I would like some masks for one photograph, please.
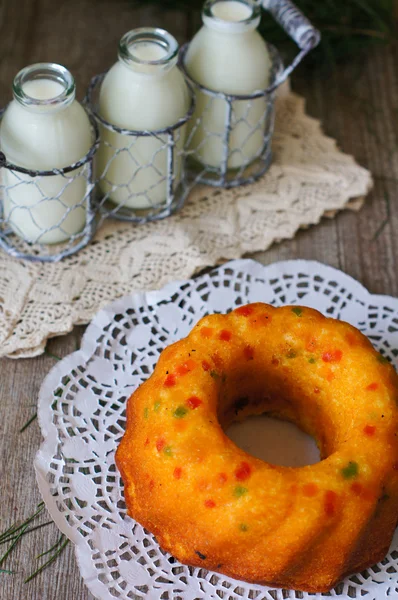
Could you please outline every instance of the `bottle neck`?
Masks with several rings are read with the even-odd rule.
[[[146,76],[162,76],[177,64],[179,46],[175,38],[166,31],[158,28],[138,28],[127,33],[120,39],[118,56],[119,60],[130,69],[138,74]]]
[[[255,30],[259,24],[261,16],[261,7],[253,0],[208,0],[203,7],[202,18],[204,25],[215,31],[234,34],[241,34]]]
[[[20,105],[29,110],[39,113],[48,113],[61,110],[70,105],[75,100],[75,82],[73,77],[69,71],[63,66],[53,63],[38,63],[24,68],[16,76],[13,83],[13,94],[14,98]]]

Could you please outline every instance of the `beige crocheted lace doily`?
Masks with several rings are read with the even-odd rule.
[[[300,227],[317,223],[323,215],[346,208],[358,209],[372,184],[370,173],[357,165],[352,157],[339,151],[334,140],[323,135],[319,122],[305,114],[304,99],[289,92],[277,99],[277,114],[273,148],[274,159],[271,167],[262,179],[250,186],[226,190],[205,187],[195,188],[182,212],[170,218],[141,226],[109,220],[98,232],[93,242],[79,253],[56,264],[22,262],[0,252],[0,356],[25,357],[38,355],[43,351],[48,338],[68,333],[75,324],[86,324],[100,308],[114,299],[135,291],[160,288],[169,281],[186,279],[203,267],[268,248],[274,241],[292,237]]]

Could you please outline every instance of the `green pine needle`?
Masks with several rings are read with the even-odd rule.
[[[4,541],[8,537],[11,535],[17,535],[20,531],[28,526],[44,509],[44,502],[40,502],[37,507],[37,509],[34,514],[27,518],[24,522],[15,524],[11,526],[6,530],[0,534],[0,543]]]
[[[10,527],[1,534],[0,535],[0,543],[2,542],[3,538],[5,538],[10,535],[13,535],[15,532],[17,528],[17,526],[15,525]]]
[[[43,552],[36,557],[37,560],[48,554],[54,550],[60,543],[66,539],[64,534],[62,534],[58,539],[54,545],[49,549],[48,550]]]
[[[28,526],[28,523],[22,527],[20,531],[11,544],[0,558],[0,567],[4,562],[17,544],[24,534]]]
[[[30,523],[43,511],[44,507],[44,503],[42,501],[38,506],[38,507],[35,513],[29,517],[21,524],[16,524],[10,527],[4,532],[0,536],[0,543],[6,542],[10,535],[14,536],[12,538],[11,544],[0,558],[0,568],[8,557],[14,548],[26,532]]]
[[[29,426],[37,417],[37,413],[34,413],[24,425],[20,428],[19,433],[23,433]]]
[[[0,545],[10,543],[10,545],[0,558],[0,567],[10,555],[15,547],[24,535],[41,528],[49,525],[54,522],[50,521],[31,527],[28,526],[42,513],[45,507],[44,502],[41,502],[37,507],[36,511],[24,521],[12,525],[0,534]],[[63,533],[52,546],[47,550],[43,552],[36,557],[37,560],[53,552],[52,556],[36,569],[25,581],[25,583],[31,580],[56,560],[56,559],[62,552],[69,542],[69,540]],[[14,574],[14,572],[10,570],[0,568],[0,573]]]
[[[51,352],[46,348],[45,347],[44,352],[45,354],[50,357],[54,359],[54,360],[61,361],[62,359],[62,358],[56,355]]]
[[[29,528],[24,531],[24,535],[25,535],[36,530],[44,527],[49,525],[53,523],[53,521],[48,521],[44,523],[30,528]],[[9,537],[2,538],[0,541],[0,545],[2,545],[9,542],[14,540],[17,536],[15,533],[11,533],[10,532]]]
[[[28,583],[57,559],[69,543],[69,539],[62,535],[59,541],[48,551],[41,554],[38,558],[47,554],[59,545],[61,539],[65,540],[58,548],[54,554],[42,565],[35,571],[26,579],[25,579],[24,583]]]

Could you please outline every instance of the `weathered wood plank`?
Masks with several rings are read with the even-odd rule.
[[[398,281],[396,274],[398,251],[398,205],[395,200],[398,192],[398,84],[397,63],[398,45],[388,50],[382,49],[373,52],[361,66],[347,65],[329,74],[299,72],[293,79],[294,88],[307,98],[309,113],[322,120],[326,132],[336,138],[344,151],[354,154],[359,162],[375,173],[375,187],[360,214],[342,213],[333,220],[325,219],[317,226],[301,232],[292,240],[286,241],[255,257],[263,263],[292,258],[316,259],[340,268],[361,281],[373,292],[398,295]],[[76,0],[52,2],[48,0],[21,1],[4,0],[0,5],[0,96],[2,104],[8,100],[13,75],[27,63],[44,60],[64,62],[75,74],[80,99],[91,76],[108,68],[115,61],[117,41],[126,30],[137,26],[157,24],[168,29],[182,42],[189,26],[191,32],[198,26],[198,20],[179,13],[163,13],[156,7],[137,8],[133,3],[122,0]],[[33,473],[32,461],[42,439],[36,421],[21,435],[18,430],[36,410],[36,401],[40,384],[55,360],[45,355],[35,359],[14,361],[4,359],[0,361],[0,472],[1,481],[0,530],[15,519],[27,517],[40,500]],[[88,600],[92,598],[79,577],[72,547],[68,547],[56,563],[27,585],[23,584],[24,578],[30,574],[36,565],[35,556],[52,545],[57,537],[57,530],[53,524],[24,539],[6,566],[17,571],[15,575],[0,575],[0,600],[16,600],[25,597],[31,600]],[[83,328],[77,328],[68,336],[50,341],[48,350],[62,357],[73,351],[80,340]]]

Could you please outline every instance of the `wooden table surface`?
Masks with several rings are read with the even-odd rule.
[[[286,241],[254,256],[263,263],[292,258],[315,259],[339,268],[361,281],[372,293],[398,295],[398,202],[398,45],[386,49],[381,47],[373,50],[360,64],[349,64],[328,73],[300,71],[293,79],[293,88],[305,96],[309,113],[322,120],[325,131],[336,139],[340,147],[373,173],[375,185],[360,213],[342,212],[333,220],[324,219],[318,226],[300,232],[292,241]],[[177,12],[163,12],[157,7],[138,8],[130,0],[3,0],[0,4],[0,101],[2,106],[9,100],[12,81],[17,71],[27,64],[44,60],[64,63],[76,77],[80,99],[91,76],[106,69],[115,61],[117,42],[125,30],[144,25],[156,25],[166,28],[183,43],[196,29],[199,21]],[[35,412],[39,386],[54,361],[48,354],[37,358],[15,361],[6,359],[0,360],[0,531],[12,522],[30,515],[40,500],[31,463],[42,439],[36,421],[22,434],[18,430]],[[37,566],[36,556],[53,545],[59,535],[54,524],[25,536],[11,557],[2,567],[13,570],[15,575],[0,573],[0,600],[87,600],[92,597],[83,584],[77,568],[72,545],[68,545],[57,561],[28,584],[23,581]],[[59,357],[74,351],[85,328],[79,327],[66,337],[55,339],[48,344],[48,349]]]

